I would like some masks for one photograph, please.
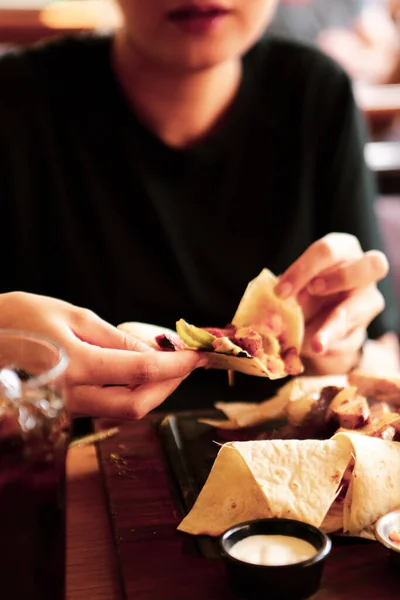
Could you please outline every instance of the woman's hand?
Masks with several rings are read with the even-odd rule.
[[[81,415],[100,416],[116,418],[139,419],[164,401],[194,369],[205,364],[206,359],[194,351],[168,352],[157,352],[142,342],[112,326],[90,311],[53,298],[20,292],[13,292],[0,295],[0,327],[32,331],[46,336],[62,345],[67,352],[70,360],[66,374],[66,403],[69,411],[73,416]]]
[[[387,275],[389,267],[386,256],[380,251],[363,252],[358,239],[350,234],[340,233],[331,233],[313,244],[294,262],[280,278],[276,288],[277,294],[284,298],[292,296],[297,298],[304,310],[306,328],[302,354],[310,369],[320,373],[347,372],[357,363],[365,339],[368,325],[384,308],[384,299],[377,287],[376,283]]]

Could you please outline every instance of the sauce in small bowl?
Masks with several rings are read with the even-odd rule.
[[[378,541],[389,550],[389,564],[398,571],[400,571],[400,509],[393,510],[380,518],[375,525],[375,536]]]
[[[221,552],[231,586],[239,597],[251,599],[286,600],[304,600],[316,592],[320,585],[324,565],[331,549],[331,541],[321,530],[306,523],[288,519],[260,519],[239,524],[224,532],[219,539]]]

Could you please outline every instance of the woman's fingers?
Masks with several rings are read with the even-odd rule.
[[[365,328],[361,327],[350,333],[347,337],[340,341],[336,343],[331,345],[326,353],[326,356],[334,357],[334,356],[354,353],[362,348],[367,338],[367,333]]]
[[[310,322],[314,320],[315,316],[323,313],[336,306],[341,302],[348,297],[349,293],[347,292],[341,292],[326,296],[318,296],[310,294],[305,287],[298,296],[297,299],[301,306],[303,311],[305,323],[307,328]]]
[[[315,352],[313,344],[313,337],[312,335],[308,338],[304,348],[304,356],[310,357],[318,354],[318,356],[328,357],[343,356],[347,354],[351,356],[364,345],[367,335],[365,327],[361,327],[356,329],[341,340],[328,346],[324,352]]]
[[[84,385],[90,382],[95,385],[128,385],[132,387],[144,384],[185,377],[194,369],[207,364],[206,356],[196,351],[161,352],[139,352],[101,348],[79,342],[70,353],[71,361],[68,376],[68,382],[73,385]]]
[[[118,326],[118,329],[126,333],[134,338],[143,342],[156,350],[160,350],[160,347],[157,342],[156,339],[159,335],[166,334],[179,337],[175,331],[168,328],[152,324],[141,322],[135,322],[131,321],[123,323]]]
[[[110,348],[124,350],[133,350],[137,352],[155,351],[149,345],[131,335],[118,329],[102,319],[95,313],[89,310],[80,308],[73,312],[71,320],[71,330],[78,338],[84,342],[104,348]]]
[[[348,298],[329,311],[312,338],[312,347],[315,352],[324,352],[330,350],[334,345],[343,340],[353,331],[360,328],[366,328],[369,324],[383,309],[385,304],[383,296],[375,285],[370,287],[357,290],[353,293],[349,294]]]
[[[385,254],[379,251],[368,251],[360,259],[350,263],[346,263],[339,265],[334,269],[329,272],[320,274],[310,282],[307,288],[310,294],[321,296],[326,296],[337,292],[348,291],[353,289],[366,287],[384,278],[388,274],[389,268],[389,264]]]
[[[153,351],[146,343],[114,327],[92,312],[55,299],[20,292],[11,294],[7,310],[7,324],[12,327],[14,323],[21,327],[39,332],[55,340],[65,348],[70,358],[70,362],[65,377],[67,407],[72,414],[80,414],[126,418],[139,418],[150,411],[172,393],[182,380],[190,374],[194,369],[207,364],[207,354],[194,351],[164,352]]]
[[[74,416],[81,416],[85,415],[135,420],[140,419],[162,403],[178,386],[182,382],[181,378],[141,386],[132,390],[126,387],[100,387],[89,385],[76,386],[68,389],[66,393],[66,404],[70,413]]]
[[[355,236],[344,233],[333,233],[327,235],[314,243],[282,274],[276,287],[275,291],[280,297],[285,298],[292,296],[297,296],[302,289],[308,286],[309,283],[323,271],[343,262],[352,262],[362,257],[363,253],[359,241]]]

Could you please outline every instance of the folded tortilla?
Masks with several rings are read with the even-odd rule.
[[[354,467],[347,494],[344,501],[343,522],[343,531],[348,532],[352,535],[357,535],[361,532],[375,523],[379,517],[400,506],[400,443],[382,440],[377,438],[372,438],[357,434],[337,433],[331,440],[341,442],[345,438],[350,441],[354,458]]]
[[[177,332],[148,324],[129,322],[122,323],[117,327],[158,349],[176,350],[191,349],[206,352],[210,368],[241,372],[248,375],[277,379],[302,373],[304,368],[300,358],[300,353],[304,335],[304,315],[301,307],[294,298],[282,299],[275,295],[274,289],[278,279],[269,269],[265,269],[248,284],[231,323],[225,327],[197,327],[180,318],[176,324]]]
[[[275,440],[227,443],[221,447],[207,480],[192,509],[178,526],[178,530],[197,535],[204,534],[216,536],[228,528],[243,521],[261,518],[290,518],[306,522],[323,529],[328,533],[338,531],[361,537],[370,537],[367,532],[380,516],[400,505],[400,444],[357,434],[339,433],[329,440]],[[355,465],[350,471],[350,480],[344,500],[336,500],[344,484],[343,477],[353,460]]]
[[[300,351],[303,342],[304,334],[304,315],[301,307],[294,298],[290,298],[283,300],[275,294],[274,289],[278,281],[277,277],[268,269],[263,269],[260,274],[249,283],[242,297],[231,323],[237,327],[245,327],[250,325],[257,329],[264,326],[267,314],[265,313],[275,313],[281,316],[285,326],[283,337],[281,343],[283,351],[289,348],[294,348]]]
[[[214,368],[231,370],[261,377],[267,377],[271,379],[278,379],[290,375],[297,375],[303,372],[304,368],[300,358],[300,353],[304,336],[304,315],[301,307],[293,297],[283,300],[275,294],[274,289],[278,281],[277,277],[268,269],[263,269],[258,276],[249,282],[232,319],[231,324],[236,328],[235,339],[250,337],[255,333],[262,337],[262,350],[258,349],[256,357],[249,354],[249,347],[234,342],[231,353],[224,353],[224,345],[221,339],[216,339],[216,344],[221,345],[222,349],[209,353],[209,365]],[[271,326],[275,315],[279,315],[283,330],[277,334]],[[239,351],[240,356],[235,355]],[[247,351],[243,352],[244,347]]]
[[[237,523],[251,519],[281,517],[305,521],[319,527],[335,498],[344,472],[351,458],[351,446],[345,437],[336,441],[330,440],[281,440],[226,443],[220,450],[207,480],[192,509],[177,528],[190,534],[205,534],[216,536]]]

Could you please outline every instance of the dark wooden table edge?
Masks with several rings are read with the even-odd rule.
[[[99,445],[99,443],[95,444],[97,462],[98,461],[100,477],[105,500],[105,508],[107,515],[108,522],[111,533],[112,543],[115,559],[117,573],[117,577],[120,590],[120,596],[121,600],[128,600],[119,553],[119,549],[117,543],[117,538],[115,524],[115,520],[113,519],[109,494],[106,478],[104,466],[101,456]]]

